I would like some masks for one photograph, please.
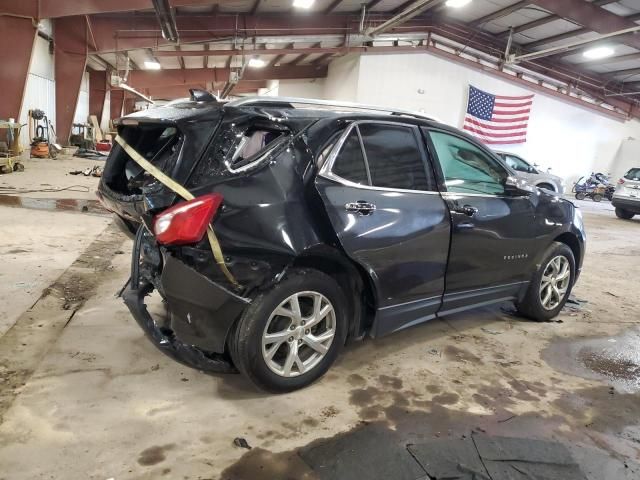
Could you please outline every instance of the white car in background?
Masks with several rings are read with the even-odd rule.
[[[611,202],[615,209],[616,216],[623,219],[631,219],[635,215],[640,213],[640,167],[632,168],[619,180]]]
[[[517,172],[518,176],[524,179],[532,185],[555,192],[561,195],[565,193],[565,182],[561,177],[540,171],[522,158],[510,152],[495,151],[506,163],[510,167]]]

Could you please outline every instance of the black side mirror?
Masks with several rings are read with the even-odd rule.
[[[535,190],[533,186],[529,184],[526,180],[515,177],[510,177],[505,178],[504,185],[505,193],[510,196],[528,196],[532,194]]]

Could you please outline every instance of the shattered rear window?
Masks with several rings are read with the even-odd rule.
[[[248,167],[262,158],[264,154],[270,151],[276,146],[280,144],[288,132],[282,130],[268,129],[257,126],[253,126],[242,132],[237,132],[235,140],[228,152],[224,163],[231,172],[235,172]]]

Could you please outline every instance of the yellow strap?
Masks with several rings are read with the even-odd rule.
[[[119,135],[114,139],[136,163],[164,185],[187,201],[191,200],[195,198],[189,191],[165,174],[141,155],[124,140]],[[234,286],[240,287],[234,276],[227,268],[219,242],[211,225],[208,226],[207,233],[207,237],[215,260],[225,276]]]

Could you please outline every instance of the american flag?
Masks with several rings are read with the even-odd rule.
[[[470,85],[467,112],[465,116],[463,128],[486,144],[513,144],[526,142],[527,126],[534,95],[518,96],[498,96],[485,92]]]

